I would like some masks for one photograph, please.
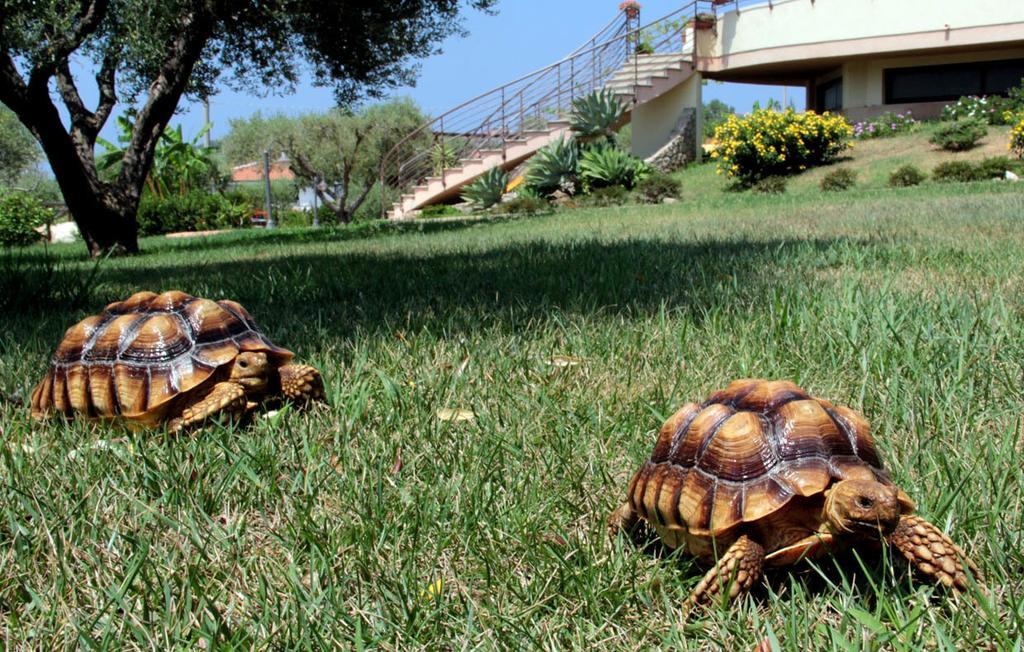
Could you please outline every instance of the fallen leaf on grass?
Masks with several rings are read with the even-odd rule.
[[[461,409],[444,408],[437,410],[436,415],[437,418],[442,421],[458,422],[474,420],[475,418],[475,413],[471,410]]]
[[[547,362],[549,365],[557,367],[565,367],[580,365],[583,361],[582,359],[574,356],[558,355],[553,355]]]
[[[73,450],[67,454],[67,460],[73,461],[88,452],[99,450],[109,450],[119,455],[126,451],[130,456],[134,450],[127,439],[115,439],[113,440],[99,440]]]
[[[401,450],[399,447],[396,451],[395,460],[393,465],[391,469],[391,474],[394,475],[398,474],[401,471],[403,463],[402,464]]]
[[[420,596],[421,599],[432,600],[440,599],[444,586],[443,579],[437,579],[429,584],[425,589],[421,591]]]

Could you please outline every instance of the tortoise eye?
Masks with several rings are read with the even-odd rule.
[[[247,362],[243,360],[244,361],[239,361],[239,367],[243,369],[247,368],[248,367],[248,363]]]
[[[859,496],[858,499],[858,505],[862,508],[869,508],[874,505],[874,501],[870,498],[866,496]]]

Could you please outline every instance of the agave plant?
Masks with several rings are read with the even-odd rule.
[[[617,98],[613,92],[607,89],[603,89],[589,94],[573,101],[573,112],[571,118],[571,129],[584,143],[604,138],[610,142],[614,142],[615,129],[620,123],[626,111],[625,107]]]
[[[570,138],[554,142],[539,150],[531,160],[525,175],[526,184],[540,195],[545,196],[559,190],[571,195],[576,193],[578,188],[579,166],[579,156],[577,142]]]
[[[594,188],[599,188],[611,186],[622,186],[630,190],[651,171],[646,163],[615,147],[609,146],[587,148],[583,153],[580,160],[581,177],[588,186]]]
[[[462,196],[464,200],[472,202],[485,209],[501,202],[508,183],[508,174],[504,171],[497,167],[490,170],[463,189]]]

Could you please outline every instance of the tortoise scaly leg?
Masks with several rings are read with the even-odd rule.
[[[301,403],[311,400],[323,400],[325,396],[324,384],[320,373],[312,366],[297,364],[288,364],[279,368],[280,386],[284,397],[297,403]]]
[[[748,591],[763,574],[764,550],[761,545],[744,535],[732,544],[714,567],[707,573],[688,598],[687,607],[710,606],[719,602],[726,593],[730,603]]]
[[[170,421],[168,425],[170,430],[179,431],[196,425],[217,414],[224,413],[232,415],[242,414],[247,408],[247,402],[244,388],[240,384],[232,382],[222,382],[215,385],[209,393],[201,400],[185,408],[180,416]]]
[[[899,551],[916,570],[919,574],[933,582],[958,591],[967,591],[970,585],[966,575],[968,571],[979,585],[983,580],[981,572],[974,562],[967,557],[966,553],[936,526],[916,515],[904,515],[889,539],[891,545]]]

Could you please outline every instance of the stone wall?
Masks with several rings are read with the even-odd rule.
[[[697,108],[686,108],[681,111],[679,120],[672,132],[669,142],[652,156],[646,159],[647,163],[660,172],[669,172],[679,168],[695,159],[698,143],[697,132]]]

